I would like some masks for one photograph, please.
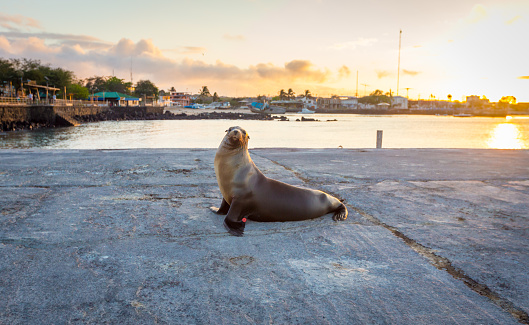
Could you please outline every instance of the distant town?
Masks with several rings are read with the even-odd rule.
[[[117,106],[155,106],[175,108],[183,107],[194,108],[235,109],[240,108],[245,109],[255,102],[264,102],[284,108],[286,112],[294,112],[304,110],[315,112],[323,112],[363,113],[378,112],[423,113],[504,115],[505,114],[529,114],[529,103],[518,103],[514,96],[504,96],[497,102],[491,102],[484,96],[470,95],[463,101],[452,100],[452,96],[448,95],[446,100],[441,100],[432,96],[426,99],[412,99],[402,96],[395,96],[390,92],[376,90],[364,97],[335,95],[328,97],[313,96],[309,89],[297,95],[292,89],[280,89],[275,96],[258,95],[254,97],[227,97],[213,93],[205,85],[195,92],[179,91],[173,87],[167,90],[161,90],[150,80],[141,80],[135,83],[112,76],[97,76],[80,80],[70,71],[41,64],[39,60],[19,59],[0,59],[0,104],[102,105]]]

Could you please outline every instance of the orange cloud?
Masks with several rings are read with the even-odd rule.
[[[238,35],[224,34],[223,37],[224,39],[232,41],[245,41],[245,37],[242,35]]]
[[[403,74],[413,76],[415,76],[421,73],[422,72],[417,71],[413,71],[404,69],[402,70]]]
[[[350,76],[350,70],[347,66],[343,65],[339,70],[339,74],[340,78],[345,78]]]
[[[529,76],[522,76],[518,77],[518,79],[522,79],[529,80]]]
[[[377,70],[376,72],[378,79],[381,79],[386,77],[390,77],[392,74],[393,73],[389,71],[385,71]]]
[[[9,30],[18,30],[21,28],[25,29],[30,28],[41,28],[40,23],[36,20],[32,18],[19,15],[10,15],[0,14],[0,26]]]

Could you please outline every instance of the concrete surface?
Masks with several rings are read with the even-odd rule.
[[[330,216],[308,221],[283,223],[247,223],[244,238],[229,236],[222,225],[223,217],[211,213],[207,207],[220,204],[221,197],[213,173],[214,150],[154,150],[0,150],[0,324],[62,324],[66,323],[173,324],[505,324],[528,323],[529,292],[529,151],[414,149],[333,150],[252,149],[253,160],[266,175],[289,183],[322,189],[346,200],[350,215],[346,222],[333,222]]]

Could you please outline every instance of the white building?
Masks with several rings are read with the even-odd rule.
[[[343,108],[352,109],[357,109],[358,107],[358,98],[356,97],[349,96],[347,97],[340,97],[341,105]]]
[[[317,98],[309,97],[303,97],[300,99],[303,104],[303,108],[309,109],[312,110],[316,110],[317,108]]]
[[[392,106],[393,108],[402,109],[408,109],[408,99],[405,97],[399,96],[395,96],[393,97],[392,98]]]

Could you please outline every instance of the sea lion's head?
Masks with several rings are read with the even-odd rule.
[[[227,148],[230,149],[247,148],[248,144],[249,137],[246,131],[242,128],[238,126],[234,126],[226,130],[226,134],[222,142],[222,145]]]

